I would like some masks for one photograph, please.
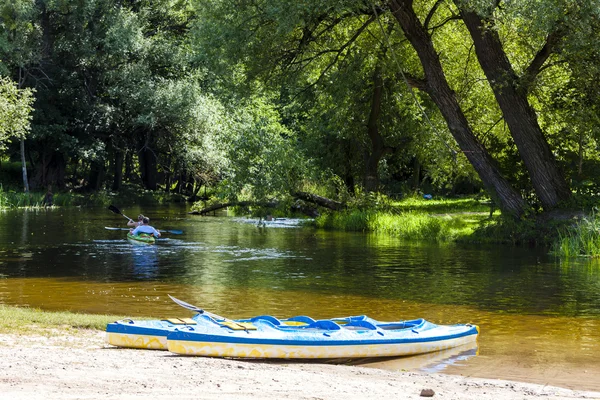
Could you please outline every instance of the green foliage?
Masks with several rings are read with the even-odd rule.
[[[105,207],[111,204],[118,204],[125,205],[129,204],[150,205],[162,205],[185,202],[185,198],[179,194],[151,191],[141,191],[136,187],[128,186],[118,193],[114,193],[105,191],[98,191],[90,194],[86,194],[70,192],[60,192],[54,193],[53,200],[53,205],[57,207],[70,206],[82,206],[86,207],[95,206],[100,206]],[[23,208],[44,208],[43,200],[46,192],[34,192],[26,193],[4,188],[0,184],[0,209]]]
[[[22,165],[20,162],[0,161],[0,185],[7,189],[10,188],[18,188],[22,186]],[[31,167],[28,163],[27,168]]]
[[[220,139],[228,164],[224,172],[224,179],[221,183],[219,192],[221,197],[234,200],[240,198],[245,199],[264,200],[287,194],[297,186],[303,177],[306,170],[302,159],[294,147],[295,139],[293,133],[282,124],[280,114],[263,98],[253,98],[250,103],[237,109],[231,117],[226,130]]]
[[[32,106],[34,99],[32,89],[18,89],[17,84],[4,77],[0,76],[0,150],[4,149],[4,144],[13,137],[19,139],[24,139],[30,128]]]
[[[376,128],[387,150],[378,165],[382,192],[398,196],[422,190],[435,195],[479,191],[481,184],[465,154],[450,151],[457,148],[437,107],[424,91],[410,90],[401,71],[414,83],[424,78],[422,65],[393,16],[383,7],[375,20],[372,7],[361,1],[308,1],[297,3],[282,1],[167,0],[124,2],[109,0],[62,0],[50,1],[0,0],[0,72],[18,83],[3,79],[1,85],[15,95],[0,97],[0,140],[12,162],[20,150],[6,139],[27,134],[27,156],[36,186],[83,187],[97,171],[101,180],[90,189],[102,188],[121,171],[127,184],[139,185],[153,171],[165,189],[191,193],[201,185],[214,185],[219,199],[287,200],[290,190],[306,190],[348,203],[353,209],[395,213],[422,209],[420,204],[398,206],[383,196],[361,194],[366,162],[374,147],[367,130],[374,92],[381,77],[382,99]],[[422,23],[431,12],[429,23],[432,40],[448,80],[471,127],[513,185],[535,203],[527,171],[507,129],[493,93],[475,55],[467,29],[457,17],[459,4],[485,15],[496,30],[518,78],[522,77],[551,34],[558,33],[559,39],[534,80],[522,80],[553,152],[578,195],[579,204],[592,205],[600,192],[599,99],[600,61],[597,49],[600,29],[597,0],[513,2],[466,1],[413,3]],[[352,217],[356,229],[364,229],[366,217]],[[32,89],[36,89],[35,112],[31,113]],[[15,107],[8,118],[8,98]],[[517,235],[513,240],[524,241],[527,235]],[[64,203],[79,203],[75,196]],[[435,201],[426,206],[433,212]]]
[[[551,253],[559,256],[568,258],[577,257],[600,257],[600,220],[595,214],[572,225],[560,229],[556,238],[551,247]]]

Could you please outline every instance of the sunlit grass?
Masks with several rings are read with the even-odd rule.
[[[488,209],[481,213],[473,210],[481,210],[481,207],[468,208],[468,204],[474,204],[460,200],[455,202],[446,200],[424,205],[417,201],[404,202],[404,207],[387,207],[385,211],[371,210],[361,210],[353,209],[324,215],[316,219],[315,223],[317,227],[337,230],[381,233],[412,240],[422,240],[442,242],[468,238],[481,223],[489,217]],[[436,213],[426,212],[433,209]],[[420,212],[411,208],[420,208]]]
[[[577,257],[600,257],[600,220],[595,216],[591,216],[590,218],[586,218],[575,224],[559,230],[558,237],[554,243],[551,250],[553,254],[568,258]]]
[[[421,211],[429,213],[473,212],[489,212],[490,206],[488,203],[482,202],[474,198],[462,198],[458,199],[436,198],[428,200],[421,197],[407,197],[403,199],[395,201],[390,201],[390,206],[403,211]]]
[[[59,329],[62,331],[70,329],[84,329],[105,330],[108,323],[125,318],[121,316],[98,315],[88,314],[80,314],[68,312],[48,312],[37,309],[16,307],[4,305],[0,305],[0,333],[23,333],[29,331],[34,327],[38,329],[45,330]]]

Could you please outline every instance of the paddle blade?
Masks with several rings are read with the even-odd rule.
[[[168,295],[171,299],[172,300],[179,305],[187,309],[197,312],[201,314],[204,313],[204,310],[200,308],[183,301],[176,298],[168,294]]]
[[[159,232],[164,233],[179,234],[183,234],[183,231],[179,230],[159,230]]]
[[[127,228],[111,227],[109,227],[105,226],[105,229],[110,230],[120,230],[118,231],[124,230],[128,231],[131,229]]]
[[[108,208],[111,211],[117,214],[122,214],[120,210],[113,205],[109,205]]]
[[[185,308],[196,312],[200,314],[204,314],[209,316],[212,318],[219,320],[228,320],[228,319],[219,315],[209,312],[191,304],[185,302],[174,297],[169,294],[167,295],[176,303],[181,306]]]

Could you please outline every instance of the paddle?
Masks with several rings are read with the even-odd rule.
[[[227,318],[211,313],[198,307],[178,299],[168,294],[169,297],[176,303],[184,308],[191,310],[200,314],[205,314],[213,318],[223,320],[228,320]]]
[[[132,220],[132,219],[123,214],[118,208],[113,205],[109,205],[108,208],[111,211],[117,214],[119,214],[128,219],[128,220]],[[160,233],[164,233],[181,234],[184,232],[180,230],[159,230]],[[105,227],[106,229],[119,230],[122,228],[115,228]],[[123,228],[123,230],[130,230],[127,228]]]
[[[157,230],[161,233],[164,233],[181,234],[184,232],[180,230]],[[129,228],[111,227],[109,227],[105,226],[105,229],[110,230],[124,230],[128,231],[131,229]]]
[[[118,208],[113,205],[109,205],[108,209],[113,212],[117,214],[119,214],[128,219],[128,220],[132,220],[132,219],[123,214]]]

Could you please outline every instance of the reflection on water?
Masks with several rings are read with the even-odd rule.
[[[477,355],[478,353],[478,345],[476,342],[453,348],[436,352],[399,358],[383,359],[379,359],[375,358],[350,360],[346,364],[353,365],[359,365],[373,368],[384,369],[394,371],[420,371],[430,373],[443,373],[448,366],[459,364]]]
[[[183,235],[164,234],[154,247],[133,246],[126,241],[124,231],[105,230],[104,226],[124,227],[124,218],[102,209],[62,209],[0,212],[0,303],[37,307],[44,309],[163,318],[191,314],[170,301],[167,293],[213,312],[234,318],[263,314],[285,317],[302,314],[320,318],[365,314],[380,320],[425,318],[435,323],[475,323],[482,327],[477,356],[445,353],[366,363],[377,368],[433,370],[469,375],[528,380],[545,383],[599,390],[597,380],[580,378],[588,374],[600,375],[600,264],[593,260],[565,262],[548,256],[540,249],[407,243],[391,237],[339,232],[330,232],[298,227],[277,228],[220,217],[188,216],[182,207],[156,209],[126,209],[125,214],[148,214],[158,229],[182,229]]]

